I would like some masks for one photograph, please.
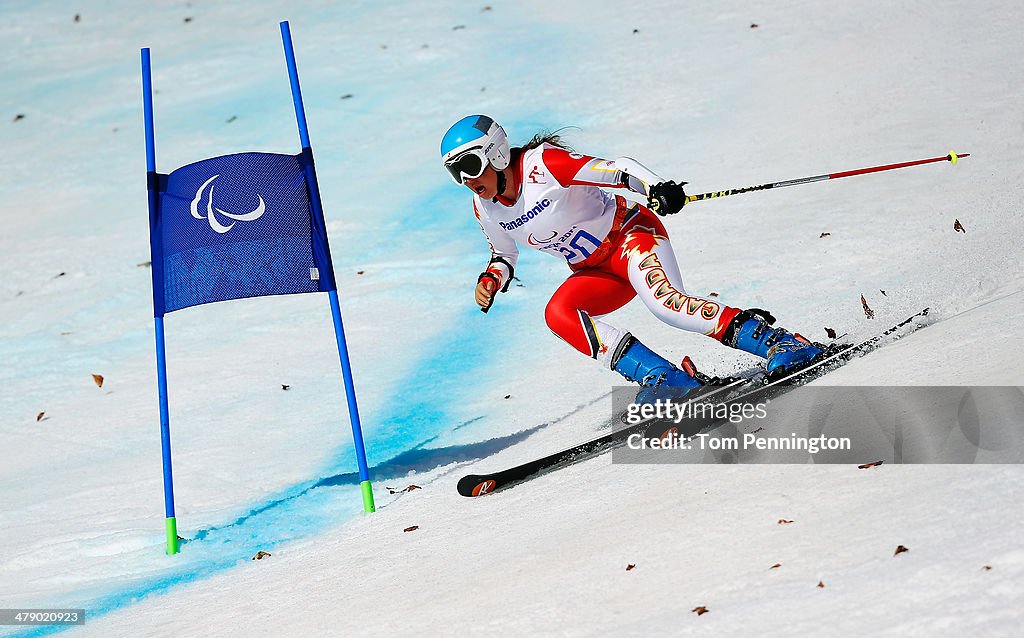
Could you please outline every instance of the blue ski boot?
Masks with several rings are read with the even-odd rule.
[[[800,335],[791,333],[780,327],[772,328],[775,319],[769,312],[759,309],[749,309],[738,313],[724,333],[722,343],[767,359],[766,365],[769,379],[778,378],[809,364],[823,352],[823,348],[809,341]]]
[[[612,360],[611,368],[630,381],[644,386],[636,398],[636,403],[652,403],[658,399],[680,399],[686,396],[692,389],[704,385],[694,375],[678,368],[627,333],[618,346]]]

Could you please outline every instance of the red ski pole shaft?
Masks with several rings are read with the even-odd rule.
[[[803,184],[890,170],[943,161],[948,161],[954,164],[961,158],[970,157],[969,153],[958,154],[951,151],[948,155],[939,157],[865,168],[801,178],[769,183],[753,186],[722,191],[705,193],[687,196],[687,203],[697,201],[750,192]]]

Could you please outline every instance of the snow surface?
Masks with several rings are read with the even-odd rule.
[[[1021,3],[964,1],[716,3],[309,2],[296,6],[267,2],[66,2],[3,3],[0,195],[0,607],[85,607],[89,621],[75,635],[652,635],[1019,635],[1024,621],[1023,473],[1019,466],[799,466],[613,465],[606,454],[484,499],[464,500],[453,488],[462,474],[504,468],[607,429],[614,374],[599,370],[546,331],[542,307],[567,270],[553,259],[525,252],[516,286],[485,316],[472,305],[472,284],[487,255],[463,190],[452,185],[436,162],[436,142],[449,123],[471,111],[493,114],[519,142],[540,128],[562,127],[577,150],[609,157],[629,155],[701,192],[958,152],[973,154],[955,167],[941,164],[699,203],[667,222],[689,289],[735,305],[769,307],[784,325],[823,340],[824,326],[861,337],[928,305],[935,324],[828,377],[828,384],[1024,384],[1021,357],[1024,85]],[[158,171],[242,149],[295,153],[298,145],[277,23],[290,19],[331,240],[379,510],[362,516],[329,312],[323,294],[247,300],[184,310],[166,317],[177,514],[184,551],[165,556],[138,50],[153,48]],[[633,303],[612,318],[673,359],[688,354],[705,370],[724,375],[755,363],[702,337],[671,331]],[[6,627],[0,633],[44,635],[54,630]],[[863,316],[862,293],[877,317]]]

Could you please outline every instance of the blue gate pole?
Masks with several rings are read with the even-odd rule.
[[[360,422],[348,350],[336,288],[328,292],[331,307],[348,406],[359,472],[361,493],[365,512],[375,512],[375,507]],[[312,159],[311,148],[288,21],[282,21],[280,26],[293,97],[300,139],[303,150]],[[314,212],[323,219],[322,205],[314,168],[307,170],[311,201]]]
[[[160,413],[165,511],[165,530],[168,555],[177,554],[179,550],[174,504],[170,438],[165,346],[163,317],[160,313],[154,317],[155,325],[157,369]],[[157,194],[155,156],[154,127],[152,96],[152,84],[149,48],[142,48],[143,103],[144,107],[147,165],[147,182],[150,219],[155,219],[157,212]],[[151,222],[151,234],[153,226]]]

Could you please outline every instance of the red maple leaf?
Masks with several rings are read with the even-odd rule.
[[[635,226],[626,236],[622,244],[622,256],[627,259],[636,254],[649,254],[658,246],[660,240],[667,240],[666,237],[656,234],[654,229],[641,226]],[[638,231],[648,231],[646,232],[636,232]]]

